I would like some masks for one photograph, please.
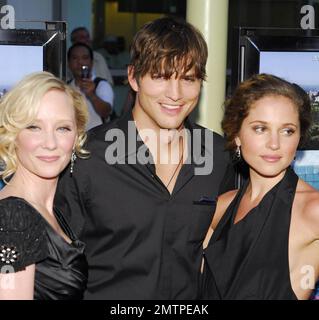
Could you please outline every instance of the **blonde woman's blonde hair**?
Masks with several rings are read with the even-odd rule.
[[[0,173],[4,181],[16,171],[17,167],[17,158],[15,144],[17,136],[21,130],[27,128],[35,119],[38,112],[41,100],[45,94],[51,90],[59,90],[66,93],[72,99],[75,115],[77,131],[77,135],[75,145],[75,152],[78,157],[85,158],[89,156],[89,152],[83,148],[86,138],[86,125],[88,118],[88,114],[86,101],[82,94],[68,85],[63,81],[52,74],[48,72],[36,72],[25,77],[13,88],[0,99],[0,158],[2,162],[1,166]]]

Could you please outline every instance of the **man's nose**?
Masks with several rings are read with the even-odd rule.
[[[180,100],[182,97],[182,93],[180,80],[172,78],[168,80],[167,88],[166,92],[166,96],[171,99],[171,100],[176,101]]]

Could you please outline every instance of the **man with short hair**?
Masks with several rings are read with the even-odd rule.
[[[133,110],[109,125],[100,126],[90,132],[87,147],[92,156],[86,160],[77,159],[72,176],[67,171],[60,181],[55,205],[70,213],[67,217],[81,240],[85,242],[89,269],[88,286],[85,299],[199,299],[200,270],[203,253],[203,242],[214,212],[218,194],[234,187],[234,175],[224,148],[223,137],[189,121],[188,116],[198,103],[202,82],[206,76],[207,46],[200,32],[189,23],[171,18],[162,18],[146,24],[135,36],[131,49],[131,62],[128,68],[128,80],[136,95]]]
[[[93,59],[94,65],[93,72],[94,76],[105,79],[113,86],[114,84],[112,76],[108,66],[103,56],[98,52],[94,50],[93,53]],[[71,42],[72,44],[79,43],[83,43],[87,45],[92,48],[92,41],[88,29],[82,26],[76,28],[72,30],[70,37]]]
[[[90,47],[83,43],[76,43],[69,48],[67,56],[68,60],[68,64],[73,77],[69,83],[71,86],[79,88],[81,92],[85,95],[89,113],[89,119],[87,125],[87,130],[97,126],[108,120],[112,112],[112,108],[114,96],[113,90],[110,84],[104,79],[96,77],[92,74],[93,62],[93,53]]]

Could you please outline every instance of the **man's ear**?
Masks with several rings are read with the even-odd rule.
[[[132,89],[136,92],[138,92],[138,83],[135,77],[134,72],[134,67],[132,66],[128,66],[127,73],[128,71],[128,81]]]

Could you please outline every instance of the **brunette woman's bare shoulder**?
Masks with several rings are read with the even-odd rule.
[[[308,227],[310,232],[314,234],[314,239],[317,240],[319,239],[319,191],[304,181],[303,180],[299,180],[296,192],[295,200],[296,204],[294,204],[298,211],[302,216],[305,223]]]
[[[213,220],[212,219],[211,228],[214,229],[215,229],[220,220],[224,214],[226,210],[235,197],[238,191],[238,189],[233,189],[235,190],[231,190],[219,196],[217,200],[217,205]]]

